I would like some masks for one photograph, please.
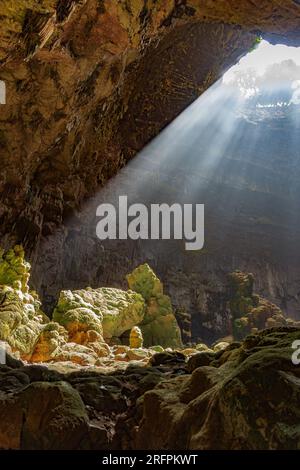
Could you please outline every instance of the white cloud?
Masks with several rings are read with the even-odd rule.
[[[243,57],[238,64],[230,69],[223,77],[223,82],[225,85],[237,87],[245,98],[251,98],[265,92],[270,94],[279,90],[285,90],[286,94],[290,94],[289,103],[300,104],[300,48],[290,47],[279,45],[273,46],[263,40],[256,50]]]

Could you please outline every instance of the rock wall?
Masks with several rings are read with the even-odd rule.
[[[254,2],[249,0],[228,2],[222,0],[207,2],[169,0],[128,2],[109,0],[62,1],[52,0],[36,1],[4,0],[0,6],[1,25],[0,48],[0,77],[7,85],[7,105],[1,106],[0,153],[3,171],[0,182],[1,206],[1,231],[7,245],[13,237],[31,247],[35,245],[41,233],[48,234],[85,198],[117,172],[132,155],[220,76],[228,66],[249,49],[260,32],[275,41],[298,42],[299,5],[295,2]]]

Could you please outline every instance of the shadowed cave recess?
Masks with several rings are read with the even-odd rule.
[[[299,216],[300,174],[299,134],[300,118],[300,6],[297,1],[153,0],[130,1],[100,0],[67,0],[19,1],[3,0],[0,6],[0,83],[5,84],[5,104],[0,104],[0,223],[1,241],[0,280],[0,339],[6,347],[5,364],[0,365],[0,415],[0,449],[127,449],[299,449],[299,367],[292,361],[293,343],[300,338],[300,220]],[[205,244],[203,250],[187,251],[183,240],[98,240],[96,208],[104,202],[116,205],[120,195],[128,195],[128,204],[179,203],[205,203]]]

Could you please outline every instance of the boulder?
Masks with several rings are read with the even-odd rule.
[[[194,355],[198,353],[197,349],[193,348],[186,348],[181,350],[181,353],[188,357]]]
[[[130,361],[135,360],[143,360],[148,359],[150,355],[148,351],[148,350],[140,348],[134,348],[127,351],[127,357]]]
[[[207,366],[211,364],[211,362],[215,359],[215,355],[214,352],[203,351],[198,353],[191,356],[188,361],[187,365],[187,369],[189,373],[191,373],[196,369],[199,367]]]
[[[154,354],[150,360],[150,364],[154,367],[167,364],[180,364],[180,365],[185,363],[186,359],[185,355],[180,352],[176,351],[172,352],[168,352],[164,351],[166,352],[158,353]]]
[[[0,398],[0,411],[1,415],[0,426],[0,445],[2,449],[59,450],[59,449],[72,450],[79,449],[81,440],[88,430],[88,418],[82,401],[78,392],[65,382],[34,382],[19,392],[9,395]]]
[[[79,333],[93,330],[103,335],[105,341],[111,340],[111,338],[120,336],[125,332],[141,322],[144,316],[144,300],[142,296],[135,292],[112,288],[100,288],[96,289],[86,288],[86,289],[71,291],[62,291],[53,315],[53,319],[67,328],[71,338]]]
[[[160,345],[163,347],[168,347],[177,348],[182,346],[181,333],[177,321],[173,312],[171,301],[169,296],[163,294],[163,285],[148,264],[143,264],[135,269],[131,274],[127,275],[127,279],[129,288],[137,292],[143,296],[146,302],[146,308],[144,317],[139,326],[142,332],[144,340],[144,346],[149,347],[155,345]]]
[[[252,337],[230,351],[226,349],[214,363],[214,367],[204,365],[195,369],[191,375],[174,378],[172,381],[163,382],[144,395],[142,413],[134,444],[137,449],[207,450],[216,449],[245,449],[249,450],[282,449],[299,449],[300,435],[299,423],[300,419],[299,403],[300,397],[300,371],[291,361],[293,341],[300,339],[300,330],[295,328],[281,328],[266,330]],[[195,361],[198,356],[193,356],[189,361]]]
[[[226,349],[230,344],[230,343],[223,341],[219,341],[221,342],[217,342],[213,347],[213,351],[215,352],[218,352]]]
[[[53,360],[57,354],[66,343],[68,340],[68,334],[67,330],[56,322],[50,322],[45,325],[42,331],[39,336],[37,341],[34,347],[33,352],[30,358],[31,362],[47,362]]]

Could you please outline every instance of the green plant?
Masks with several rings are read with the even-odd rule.
[[[262,37],[261,36],[257,36],[254,41],[250,49],[249,48],[249,53],[254,51],[258,47],[262,40]]]

